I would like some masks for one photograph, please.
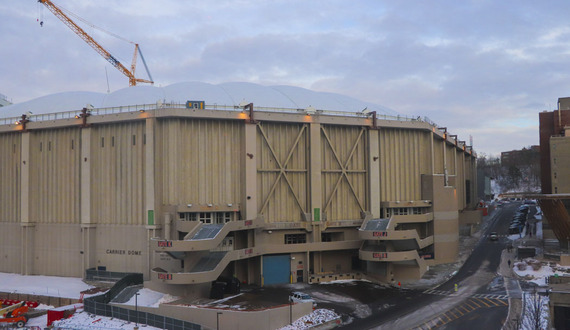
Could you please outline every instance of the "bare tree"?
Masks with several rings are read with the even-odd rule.
[[[523,292],[523,305],[524,303],[521,325],[523,329],[531,329],[540,330],[548,328],[548,299],[545,297],[539,294],[535,291],[531,293],[527,292]]]

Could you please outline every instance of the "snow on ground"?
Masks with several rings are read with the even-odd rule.
[[[93,288],[93,287],[83,282],[81,278],[46,276],[35,276],[6,273],[0,273],[0,292],[29,294],[79,299],[81,291],[84,291]]]
[[[138,306],[151,307],[158,308],[160,304],[171,302],[179,299],[179,297],[154,291],[146,288],[142,288],[142,289],[138,291],[139,296],[135,297],[134,294],[129,301],[122,304],[125,305],[135,306],[135,301]]]
[[[539,286],[546,286],[546,280],[548,276],[558,275],[559,276],[564,276],[566,272],[570,267],[557,265],[554,268],[549,265],[542,265],[541,262],[531,258],[527,258],[520,262],[515,263],[513,266],[513,271],[519,276],[524,278],[528,281],[536,284]]]
[[[325,309],[316,309],[310,314],[304,316],[297,320],[291,325],[285,326],[279,330],[295,330],[308,329],[317,325],[336,319],[340,320],[340,316],[333,311]]]
[[[339,294],[327,292],[328,293],[315,291],[311,293],[312,297],[316,299],[318,303],[319,302],[341,302],[353,307],[354,311],[354,315],[359,318],[365,318],[371,315],[372,311],[368,305],[361,303],[357,300],[351,297]]]
[[[113,318],[98,316],[100,315],[95,315],[82,311],[78,311],[70,318],[54,322],[53,326],[63,327],[67,329],[117,329],[132,330],[136,325],[135,323]],[[157,328],[142,324],[139,324],[139,329],[153,330]],[[26,324],[31,326],[32,319]]]
[[[47,276],[30,276],[7,273],[0,273],[0,292],[31,294],[47,296],[62,297],[76,299],[80,299],[80,292],[93,288],[93,287],[85,283],[79,278]],[[121,320],[108,318],[90,314],[86,312],[77,313],[71,318],[65,321],[65,326],[69,328],[84,329],[89,327],[93,328],[122,329],[132,329],[136,324]],[[138,306],[156,307],[160,304],[170,302],[179,298],[144,288],[139,291],[137,302]],[[43,315],[35,318],[31,318],[27,323],[26,326],[37,326],[43,328],[47,327],[47,315]],[[41,304],[36,309],[48,310],[55,307]],[[135,305],[135,299],[134,297],[124,305]],[[139,326],[143,329],[155,329],[157,328],[146,326]]]
[[[358,281],[371,283],[371,281],[364,279],[348,279],[344,280],[338,280],[326,282],[320,282],[319,285],[338,284],[344,284],[353,283]]]

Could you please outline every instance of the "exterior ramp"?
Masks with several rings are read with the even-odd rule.
[[[192,273],[203,272],[211,271],[215,269],[223,258],[224,258],[228,251],[219,251],[217,252],[210,252],[208,255],[201,258],[192,269],[190,272]]]
[[[224,226],[224,224],[205,224],[207,225],[202,225],[192,238],[189,240],[194,240],[211,239],[217,236],[217,234],[221,231]]]
[[[365,241],[391,241],[394,247],[399,248],[404,248],[408,250],[413,250],[422,249],[430,245],[434,244],[434,239],[433,235],[421,238],[417,230],[413,229],[405,230],[395,230],[396,227],[400,222],[397,217],[394,217],[389,219],[372,219],[365,222],[359,230],[359,237]]]
[[[206,251],[217,248],[226,236],[233,231],[248,230],[263,227],[264,223],[263,219],[257,219],[253,220],[249,220],[231,221],[224,224],[206,224],[200,223],[182,240],[166,240],[159,238],[151,238],[151,247],[157,252],[183,252]]]

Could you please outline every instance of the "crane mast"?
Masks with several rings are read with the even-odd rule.
[[[128,69],[114,57],[79,26],[72,20],[57,6],[51,0],[39,0],[37,1],[46,6],[50,11],[73,31],[104,58],[122,73],[129,78],[129,86],[136,86],[137,82],[154,84],[143,57],[138,44],[135,44],[134,56],[131,65],[131,70]],[[142,60],[150,80],[143,79],[135,77],[137,53],[141,55]]]

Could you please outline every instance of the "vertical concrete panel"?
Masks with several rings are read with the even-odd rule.
[[[445,142],[439,138],[434,136],[433,146],[434,168],[434,173],[432,174],[444,174],[444,155],[442,145]]]
[[[387,201],[404,200],[416,200],[421,199],[421,175],[431,173],[431,148],[429,138],[430,134],[418,131],[399,129],[382,128],[380,136],[381,154],[381,175],[383,183],[381,188],[383,199]]]
[[[207,204],[220,205],[232,204],[237,205],[241,202],[242,188],[241,160],[243,149],[241,145],[243,138],[243,125],[239,122],[204,120],[167,120],[157,122],[157,135],[161,139],[156,141],[157,147],[158,168],[162,169],[158,174],[164,205],[182,205],[191,204],[206,207]]]
[[[255,124],[244,123],[243,143],[244,147],[244,151],[241,155],[241,171],[243,174],[243,192],[241,195],[243,217],[247,220],[257,218],[258,214],[258,203],[260,199],[257,175],[257,167],[258,159],[261,155],[258,151],[257,144],[257,128]],[[250,155],[253,155],[253,159]]]
[[[369,170],[368,175],[369,187],[369,198],[370,212],[373,218],[377,218],[380,217],[381,207],[381,189],[380,162],[381,164],[380,155],[379,130],[369,129],[368,132],[368,138],[369,142],[368,147],[369,148],[368,155],[368,166]]]
[[[98,223],[109,223],[142,225],[146,217],[144,198],[145,194],[144,149],[143,137],[144,131],[144,122],[133,122],[125,124],[117,124],[92,127],[92,133],[91,149],[93,162],[91,174],[92,190],[92,219]]]
[[[83,269],[82,256],[80,252],[82,249],[82,238],[80,225],[76,224],[60,224],[51,223],[47,224],[38,224],[35,226],[34,241],[34,274],[38,274],[56,276],[64,276],[83,277]]]
[[[0,237],[0,272],[11,273],[17,273],[21,271],[22,255],[22,246],[23,242],[21,240],[22,235],[21,232],[22,229],[20,223],[14,222],[2,222],[1,224]]]
[[[0,158],[0,206],[0,223],[5,223],[9,222],[14,223],[20,221],[20,211],[21,207],[20,202],[21,194],[20,189],[21,171],[22,165],[21,156],[21,133],[0,134],[0,154],[4,156]]]
[[[60,129],[35,131],[31,133],[30,147],[31,153],[31,165],[30,180],[35,183],[30,192],[30,216],[33,221],[43,223],[80,223],[80,170],[79,166],[81,154],[78,144],[80,137],[80,131],[76,128]]]

